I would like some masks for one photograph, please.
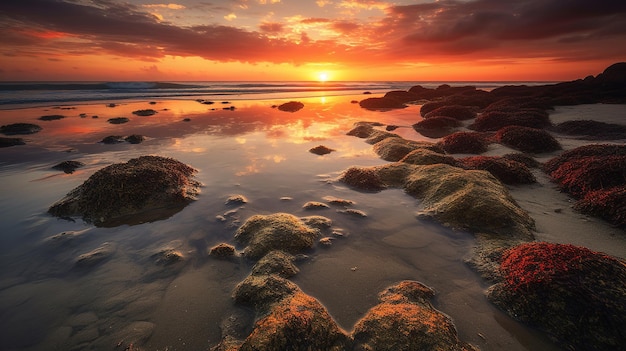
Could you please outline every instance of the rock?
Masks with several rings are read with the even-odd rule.
[[[112,135],[106,137],[101,140],[101,143],[106,144],[115,144],[122,143],[125,141],[123,137],[123,136],[116,135]]]
[[[459,162],[465,169],[483,170],[487,171],[499,180],[505,184],[513,185],[516,184],[529,184],[537,182],[535,177],[525,164],[502,157],[493,156],[489,157],[483,156],[474,156],[460,159]]]
[[[437,116],[428,118],[416,123],[412,126],[415,131],[427,137],[438,138],[451,134],[454,129],[461,126],[461,122],[455,118],[442,116]]]
[[[575,208],[584,212],[604,218],[613,223],[620,225],[626,225],[626,178],[624,178],[623,171],[626,167],[626,145],[620,144],[615,145],[605,144],[603,145],[586,145],[567,151],[545,163],[544,169],[561,188],[580,200],[575,204]]]
[[[61,115],[45,115],[40,117],[39,116],[39,120],[46,121],[50,121],[57,120],[65,118],[65,116]]]
[[[448,153],[455,154],[459,153],[472,154],[480,154],[486,152],[488,148],[489,142],[485,136],[481,133],[467,132],[456,132],[445,137],[436,144]]]
[[[89,252],[79,255],[75,262],[75,266],[81,268],[85,268],[92,267],[110,258],[116,251],[116,247],[113,243],[107,242],[101,246]]]
[[[520,245],[505,251],[501,258],[502,281],[491,287],[487,293],[489,300],[512,317],[543,331],[556,339],[563,348],[575,350],[617,350],[623,348],[624,334],[623,327],[626,323],[626,262],[585,248],[569,245],[535,242]]]
[[[337,325],[321,303],[310,296],[303,293],[297,285],[274,274],[257,276],[251,275],[236,287],[234,294],[235,302],[253,306],[257,312],[258,318],[253,327],[252,333],[244,340],[239,350],[346,350],[349,344],[348,337]]]
[[[209,255],[220,259],[224,259],[229,258],[234,256],[236,252],[234,246],[225,243],[221,243],[211,248],[209,252]]]
[[[392,98],[382,97],[376,98],[368,98],[360,101],[359,105],[363,108],[371,110],[378,110],[399,109],[408,107],[402,102]]]
[[[332,237],[323,237],[318,241],[321,246],[324,247],[328,247],[332,246],[332,240],[334,240],[334,238]]]
[[[555,126],[552,130],[558,133],[568,135],[579,136],[585,139],[592,140],[609,140],[626,139],[626,126],[617,124],[612,124],[591,120],[575,120],[573,121],[566,121]]]
[[[140,109],[142,110],[138,110],[131,112],[135,115],[140,116],[151,116],[158,113],[156,112],[158,111],[151,109]]]
[[[387,161],[394,162],[398,161],[405,157],[406,155],[415,150],[421,148],[435,151],[436,152],[442,152],[443,150],[433,143],[413,141],[398,137],[386,138],[374,144],[373,149],[381,158]]]
[[[386,188],[386,184],[382,180],[379,175],[375,170],[364,168],[356,167],[352,167],[343,172],[344,173],[340,176],[339,180],[350,186],[362,191],[380,191]]]
[[[400,160],[400,162],[418,165],[441,164],[448,164],[454,166],[459,165],[456,159],[450,156],[443,154],[428,149],[420,148],[414,150],[410,152]]]
[[[316,210],[329,208],[330,207],[326,204],[321,202],[313,201],[309,201],[303,205],[303,209],[308,210]]]
[[[275,250],[270,252],[261,258],[254,266],[251,273],[253,275],[266,275],[275,274],[283,278],[289,278],[297,274],[300,270],[294,265],[295,257],[292,255],[282,251]]]
[[[158,265],[167,266],[180,262],[184,260],[184,255],[180,251],[173,247],[166,247],[158,250],[153,255],[152,253],[151,257],[154,261],[154,263]]]
[[[98,226],[110,224],[120,221],[124,223],[132,222],[134,216],[141,214],[144,221],[155,220],[171,215],[172,211],[179,211],[195,198],[199,191],[200,184],[192,178],[196,170],[174,159],[157,156],[144,156],[130,160],[126,163],[113,164],[100,170],[95,173],[81,185],[74,189],[64,198],[52,205],[47,212],[58,217],[82,216],[85,221],[93,223]]]
[[[365,316],[355,325],[352,335],[354,339],[354,350],[437,350],[460,351],[479,350],[474,347],[459,340],[454,324],[450,318],[432,307],[428,300],[434,295],[434,291],[418,282],[412,281],[404,281],[379,293],[379,304],[369,310]]]
[[[448,117],[453,118],[457,120],[465,120],[472,119],[476,117],[476,112],[472,109],[466,106],[454,105],[445,105],[437,108],[431,111],[424,115],[424,118],[427,119],[435,117]]]
[[[107,120],[108,123],[113,124],[121,124],[126,123],[130,121],[128,118],[124,117],[117,117],[115,118],[111,118]]]
[[[0,127],[0,133],[7,135],[18,135],[33,134],[38,132],[43,129],[39,125],[28,123],[13,123],[15,124],[4,125]]]
[[[480,115],[475,119],[474,123],[469,126],[470,129],[478,131],[496,131],[504,127],[511,126],[520,126],[539,129],[548,127],[552,125],[550,121],[548,113],[544,110],[535,108],[528,108],[511,111],[489,111]]]
[[[69,174],[73,173],[76,169],[84,166],[85,164],[79,161],[69,160],[71,161],[64,161],[52,167],[54,169],[60,170],[67,174]]]
[[[367,215],[364,211],[353,209],[346,209],[344,210],[338,210],[337,212],[345,214],[350,215],[361,218],[363,218],[367,217]]]
[[[290,112],[296,112],[303,108],[304,108],[304,104],[300,102],[294,101],[289,101],[291,102],[284,103],[278,106],[279,111]]]
[[[242,205],[246,203],[248,203],[248,199],[243,195],[238,194],[236,195],[232,195],[228,197],[225,203],[225,205]]]
[[[506,154],[502,156],[503,158],[519,162],[525,164],[527,167],[532,168],[537,168],[541,166],[540,162],[539,162],[530,155],[523,153],[509,153],[511,154]]]
[[[332,224],[332,220],[326,217],[315,215],[317,216],[309,216],[300,218],[307,226],[321,230],[323,230],[331,228]]]
[[[22,138],[12,138],[0,137],[0,147],[8,147],[20,145],[24,145],[26,144]]]
[[[336,151],[335,150],[322,145],[320,145],[310,149],[309,152],[314,153],[312,154],[323,155],[328,154],[334,151]]]
[[[389,91],[382,97],[395,100],[404,103],[412,102],[418,100],[419,98],[417,95],[409,91],[396,90],[394,91]]]
[[[135,134],[128,136],[127,137],[123,139],[131,144],[138,144],[142,143],[145,139],[145,137],[141,135]]]
[[[345,199],[337,198],[333,196],[325,196],[323,199],[332,205],[343,206],[349,206],[354,205],[355,202],[351,200]]]
[[[495,138],[498,142],[502,144],[523,152],[534,153],[542,153],[555,151],[561,149],[559,142],[550,134],[544,130],[518,126],[517,126],[509,126],[501,129],[496,133]]]
[[[312,248],[315,240],[319,235],[319,230],[315,229],[304,224],[302,220],[290,214],[282,213],[267,215],[256,215],[249,218],[235,233],[235,240],[239,243],[245,245],[244,255],[254,260],[258,260],[270,251],[277,250],[281,250],[293,254],[297,254]]]

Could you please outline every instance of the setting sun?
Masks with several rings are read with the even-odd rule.
[[[318,81],[323,82],[325,82],[329,80],[329,76],[327,72],[319,72],[318,75]]]

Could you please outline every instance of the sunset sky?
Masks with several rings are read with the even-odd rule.
[[[393,1],[359,0],[172,0],[165,2],[144,0],[2,0],[0,8],[0,80],[120,81],[296,80],[338,80],[569,80],[597,74],[612,63],[626,60],[626,0],[403,0]]]

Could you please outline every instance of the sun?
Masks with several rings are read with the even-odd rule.
[[[327,72],[319,72],[318,75],[318,81],[321,82],[325,82],[329,80],[329,76]]]

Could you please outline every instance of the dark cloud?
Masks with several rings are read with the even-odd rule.
[[[161,21],[141,7],[124,2],[109,0],[94,0],[87,2],[52,0],[10,0],[0,2],[0,50],[5,53],[9,51],[31,53],[61,52],[91,54],[111,54],[150,61],[166,56],[197,56],[212,60],[249,62],[300,63],[331,60],[353,64],[387,61],[387,63],[417,61],[436,57],[440,60],[465,60],[472,57],[498,59],[507,58],[548,57],[554,59],[584,57],[626,57],[626,28],[626,0],[443,0],[403,6],[386,7],[384,16],[369,23],[313,17],[301,20],[301,24],[322,24],[342,34],[341,42],[329,40],[316,40],[302,32],[296,41],[293,36],[277,37],[279,33],[286,33],[289,26],[278,22],[260,23],[258,31],[223,25],[181,26]],[[227,10],[212,3],[196,3],[197,8]],[[58,33],[53,38],[45,33]],[[373,0],[358,3],[374,4]]]

